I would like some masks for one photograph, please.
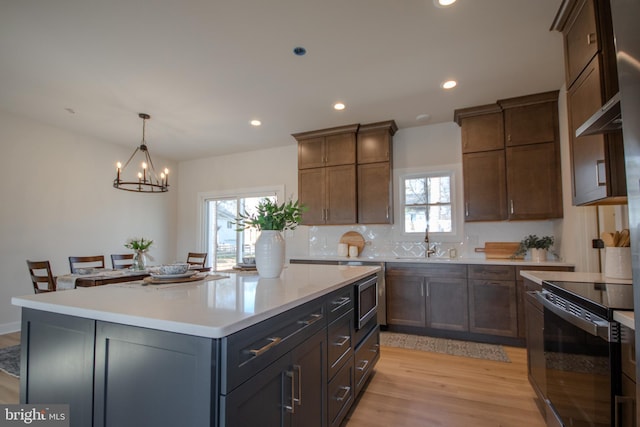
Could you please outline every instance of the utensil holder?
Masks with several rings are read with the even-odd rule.
[[[631,247],[605,247],[605,277],[617,279],[632,279],[631,256]]]

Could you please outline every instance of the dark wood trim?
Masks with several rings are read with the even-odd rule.
[[[355,123],[357,124],[353,124],[330,128],[318,130],[304,132],[291,134],[295,139],[299,141],[301,140],[332,135],[346,133],[356,133],[359,128],[359,124]]]

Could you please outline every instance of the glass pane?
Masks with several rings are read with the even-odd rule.
[[[230,200],[219,200],[215,202],[216,214],[216,228],[215,232],[216,238],[215,259],[214,268],[217,270],[231,269],[236,263],[237,234],[235,228],[234,222],[237,215],[237,203],[235,199]]]
[[[432,204],[443,203],[450,203],[450,176],[442,176],[440,177],[428,177],[428,203]]]
[[[429,206],[429,232],[452,232],[451,205],[440,205],[438,206]]]
[[[419,178],[417,179],[405,179],[405,204],[409,205],[422,204],[427,204],[426,184],[426,180],[423,178]]]
[[[426,220],[426,206],[406,206],[405,209],[404,221],[405,225],[405,232],[424,232],[426,228],[427,221]]]

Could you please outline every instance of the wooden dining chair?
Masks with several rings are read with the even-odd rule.
[[[189,252],[188,255],[187,259],[187,263],[191,265],[196,266],[203,268],[205,268],[205,265],[207,257],[207,253],[203,253]]]
[[[34,289],[35,294],[56,291],[57,287],[56,278],[53,276],[49,261],[34,261],[26,260],[27,263]],[[46,284],[46,287],[38,285],[40,284]]]
[[[82,268],[105,268],[105,261],[103,255],[99,255],[97,256],[70,256],[69,258],[70,270],[72,274],[77,272],[77,269]]]
[[[131,267],[133,263],[134,254],[111,254],[111,261],[113,270],[120,269],[127,269]]]

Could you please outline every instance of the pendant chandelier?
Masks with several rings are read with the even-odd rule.
[[[167,192],[169,187],[168,180],[169,170],[166,168],[158,175],[155,170],[145,139],[145,130],[146,120],[150,119],[150,115],[143,113],[137,114],[143,121],[142,141],[122,168],[122,163],[117,162],[117,175],[113,182],[114,187],[121,190],[146,193]],[[137,173],[136,178],[131,171],[128,176],[125,171],[134,158],[138,153],[142,153],[137,157],[142,157],[140,165],[141,169]]]

